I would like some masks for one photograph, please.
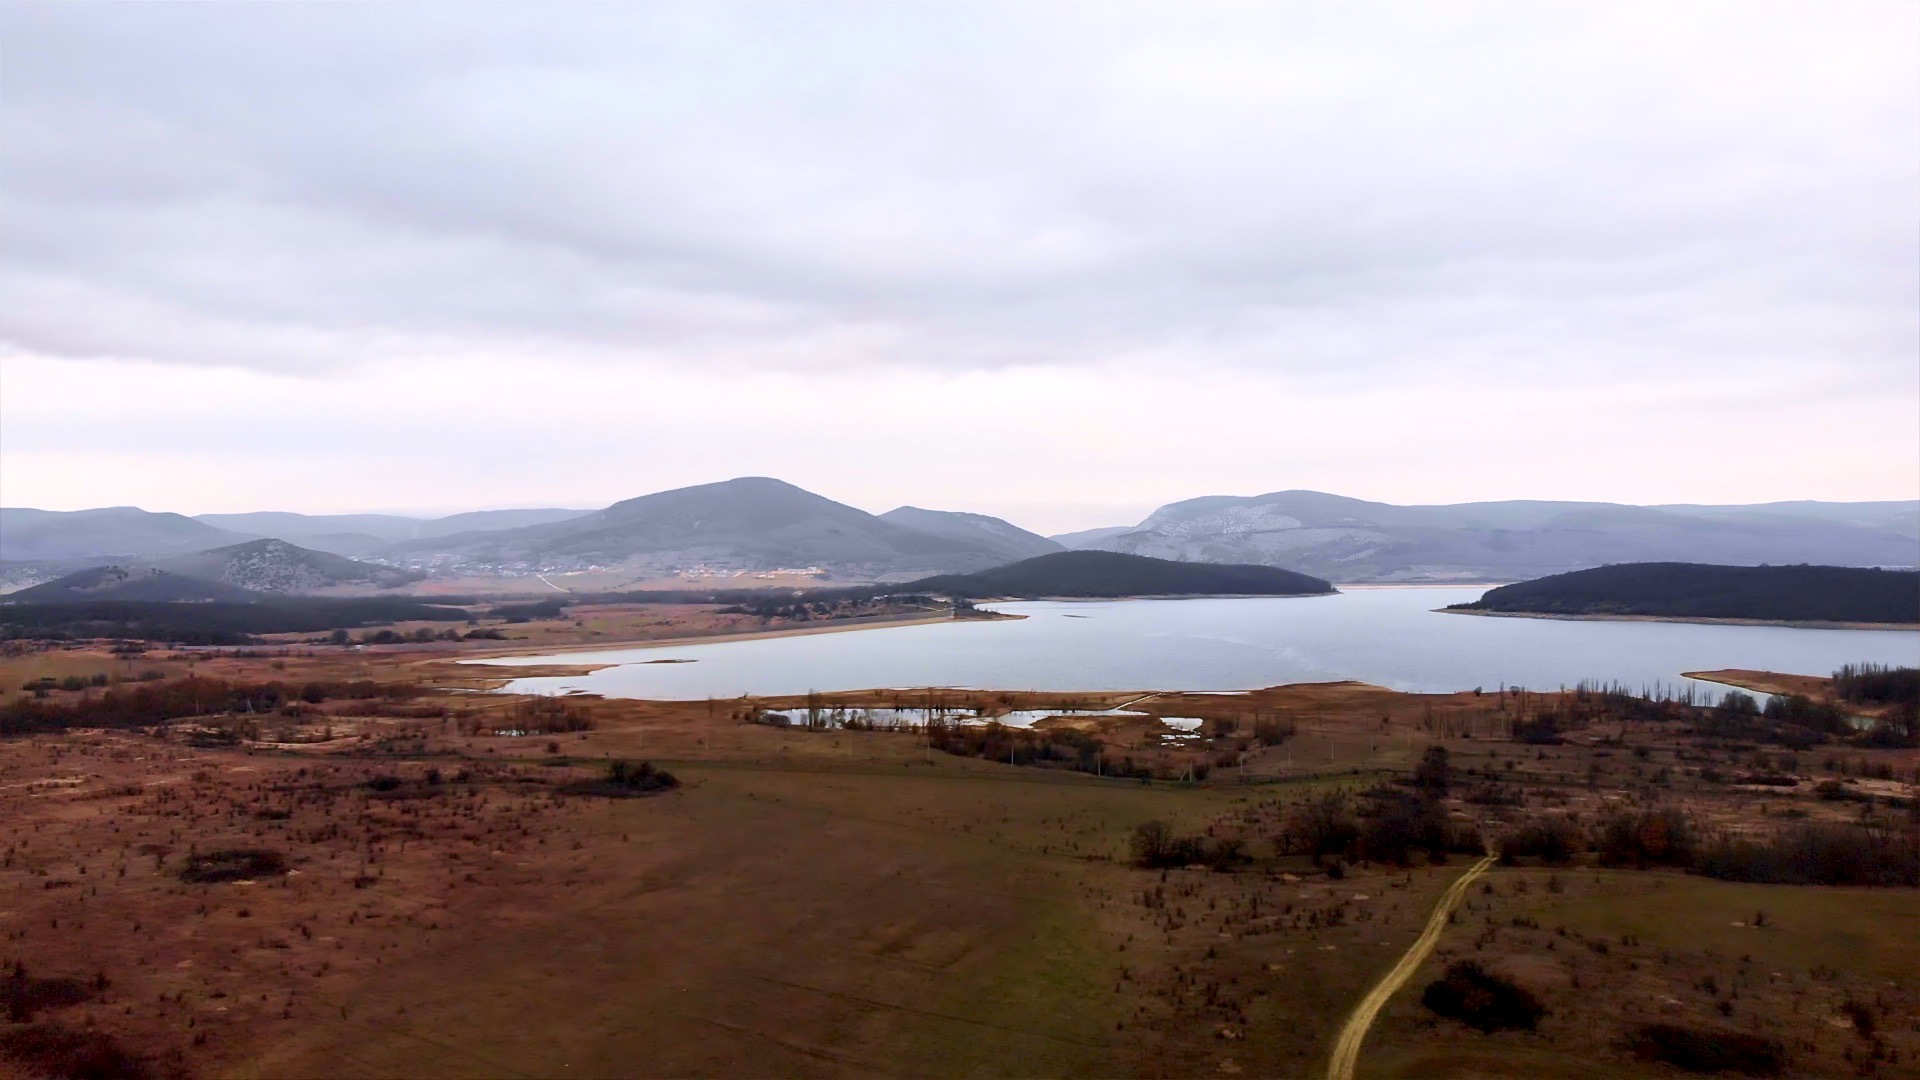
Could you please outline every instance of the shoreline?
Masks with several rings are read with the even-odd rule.
[[[1370,582],[1334,583],[1339,591],[1357,590],[1421,590],[1467,588],[1482,589],[1492,589],[1516,582],[1460,581],[1462,582]]]
[[[1070,595],[984,598],[968,598],[975,604],[998,604],[1040,602],[1059,603],[1099,603],[1144,600],[1258,599],[1306,599],[1341,595],[1339,588],[1325,592],[1282,594],[1134,594],[1115,596],[1074,596]]]
[[[1687,671],[1681,673],[1683,678],[1736,688],[1747,692],[1773,696],[1808,692],[1808,683],[1823,683],[1827,680],[1820,677],[1750,669],[1716,669],[1704,671]],[[1793,685],[1797,681],[1802,685]]]
[[[993,618],[955,619],[949,615],[854,622],[850,619],[841,625],[808,626],[734,633],[722,633],[639,640],[528,646],[517,648],[493,649],[456,659],[455,663],[484,665],[489,660],[516,656],[676,647],[748,640],[760,640],[872,629],[1026,618],[1021,615],[995,614]]]
[[[1491,617],[1579,621],[1652,622],[1775,627],[1801,629],[1900,631],[1920,631],[1920,624],[1895,624],[1883,623],[1746,619],[1696,616],[1672,616],[1617,614],[1580,614],[1496,611],[1450,608],[1432,609],[1437,613]]]

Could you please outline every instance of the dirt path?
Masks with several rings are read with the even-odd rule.
[[[1394,993],[1400,989],[1433,951],[1448,923],[1449,916],[1473,881],[1494,863],[1496,856],[1488,855],[1475,864],[1450,886],[1442,896],[1422,933],[1391,971],[1361,999],[1343,1027],[1335,1044],[1327,1075],[1330,1080],[1352,1080],[1360,1048],[1374,1018]]]

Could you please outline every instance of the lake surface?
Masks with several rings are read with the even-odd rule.
[[[525,693],[589,692],[609,697],[680,699],[933,686],[1056,691],[1170,690],[1233,691],[1290,683],[1355,679],[1409,692],[1443,692],[1514,685],[1547,691],[1589,680],[1641,689],[1691,687],[1711,701],[1723,688],[1679,678],[1681,671],[1742,668],[1825,675],[1847,661],[1920,664],[1920,632],[1478,617],[1431,610],[1480,597],[1483,588],[1358,589],[1328,597],[1003,603],[989,606],[1025,619],[930,624],[660,648],[631,648],[469,661],[496,665],[615,664],[589,675],[516,679],[504,689]]]

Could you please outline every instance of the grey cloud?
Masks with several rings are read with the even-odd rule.
[[[1509,377],[1571,358],[1593,370],[1731,372],[1755,364],[1835,365],[1899,381],[1912,365],[1920,217],[1920,20],[1908,6],[1579,7],[1527,5],[1467,9],[844,7],[301,5],[5,8],[0,341],[45,355],[242,366],[307,374],[477,348],[624,362],[754,367],[1092,365],[1172,352],[1208,363],[1283,367],[1308,378],[1360,378],[1446,360],[1481,378]]]

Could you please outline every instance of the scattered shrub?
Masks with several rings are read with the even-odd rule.
[[[145,1080],[153,1074],[144,1062],[125,1051],[113,1038],[97,1030],[78,1031],[50,1023],[40,1023],[0,1033],[0,1055],[22,1066],[27,1074],[95,1080]]]
[[[1513,727],[1513,734],[1516,741],[1530,745],[1557,745],[1565,742],[1560,732],[1559,722],[1555,716],[1549,713],[1542,713],[1531,719],[1516,722]]]
[[[370,680],[333,683],[310,683],[296,687],[279,682],[245,683],[193,675],[165,682],[158,672],[143,673],[138,685],[110,687],[102,695],[59,702],[21,698],[0,707],[0,736],[62,731],[76,727],[123,729],[164,725],[173,720],[227,714],[254,716],[274,712],[306,697],[405,700],[419,696],[422,688],[408,683],[377,683]]]
[[[1297,726],[1293,721],[1274,717],[1256,717],[1253,724],[1253,736],[1256,743],[1269,747],[1281,745],[1297,733]]]
[[[594,793],[622,796],[648,795],[677,788],[680,783],[672,774],[655,767],[649,762],[634,763],[624,760],[616,760],[609,763],[606,778],[602,781],[588,785],[588,790]]]
[[[1014,728],[996,723],[980,725],[958,723],[935,717],[924,727],[930,748],[947,753],[1022,766],[1073,770],[1107,777],[1150,780],[1204,779],[1207,769],[1205,761],[1188,766],[1171,763],[1157,769],[1128,755],[1115,759],[1106,755],[1103,743],[1091,733],[1062,728],[1042,730]]]
[[[1310,855],[1316,864],[1328,856],[1344,856],[1357,845],[1360,838],[1360,827],[1350,808],[1347,796],[1339,792],[1332,792],[1295,803],[1288,811],[1276,844],[1283,853]]]
[[[1623,813],[1612,816],[1602,824],[1598,860],[1604,866],[1691,866],[1694,854],[1693,830],[1685,813],[1672,807],[1634,814]]]
[[[1873,1039],[1876,1029],[1876,1018],[1872,1008],[1863,1002],[1850,997],[1841,1004],[1841,1013],[1846,1016],[1859,1036],[1865,1039]]]
[[[27,1023],[37,1011],[79,1004],[92,996],[89,986],[81,980],[69,978],[40,978],[29,976],[22,964],[16,962],[10,974],[0,982],[0,1008],[8,1020],[14,1023]]]
[[[1212,841],[1202,836],[1179,837],[1164,821],[1151,820],[1136,827],[1130,841],[1133,862],[1141,868],[1159,868],[1204,864],[1221,871],[1231,870],[1246,860],[1243,841],[1236,836]]]
[[[534,620],[562,618],[567,601],[556,598],[526,603],[497,605],[487,612],[488,617],[503,619],[510,623],[523,623]]]
[[[1403,866],[1411,865],[1413,851],[1445,854],[1448,849],[1448,821],[1443,806],[1433,799],[1408,796],[1394,791],[1381,801],[1378,811],[1366,821],[1361,830],[1360,846],[1368,859]]]
[[[1920,840],[1912,832],[1845,824],[1804,824],[1784,831],[1767,841],[1728,838],[1701,849],[1695,861],[1694,872],[1718,879],[1759,883],[1888,886],[1920,886]]]
[[[1570,820],[1562,816],[1549,814],[1537,816],[1523,821],[1501,838],[1501,863],[1511,865],[1519,858],[1535,858],[1546,864],[1566,864],[1583,845],[1579,831]]]
[[[1893,667],[1872,663],[1846,665],[1833,673],[1834,690],[1842,700],[1858,703],[1879,704],[1906,701],[1920,701],[1920,667]]]
[[[1412,775],[1413,784],[1434,798],[1444,798],[1448,793],[1452,776],[1449,753],[1444,746],[1434,745],[1427,748]]]
[[[1536,996],[1524,988],[1485,970],[1475,961],[1461,961],[1450,965],[1443,977],[1429,984],[1422,994],[1421,1003],[1431,1011],[1460,1021],[1485,1032],[1507,1029],[1534,1030],[1545,1010]]]
[[[1785,1068],[1785,1050],[1781,1043],[1764,1037],[1725,1029],[1691,1028],[1669,1023],[1653,1023],[1639,1026],[1628,1040],[1633,1052],[1642,1059],[1663,1062],[1691,1072],[1732,1072],[1765,1076],[1778,1075]]]
[[[287,868],[285,856],[276,850],[257,848],[231,848],[190,856],[180,874],[183,880],[194,883],[218,883],[249,879],[284,873]]]

